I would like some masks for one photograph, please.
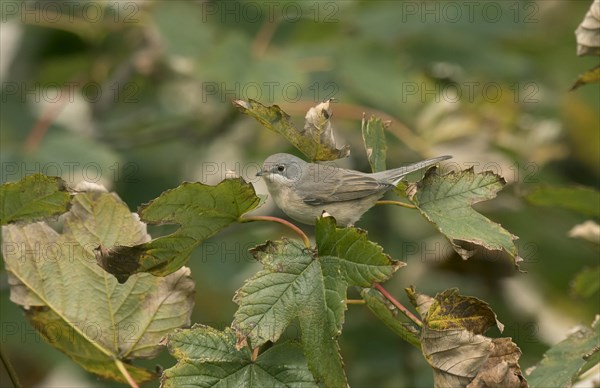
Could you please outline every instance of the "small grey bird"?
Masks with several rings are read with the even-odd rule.
[[[442,156],[422,161],[406,166],[375,173],[365,173],[347,169],[339,168],[332,164],[324,164],[308,163],[292,155],[284,153],[278,153],[267,158],[257,176],[263,176],[269,191],[278,207],[290,217],[305,224],[314,225],[318,217],[325,211],[335,218],[339,226],[351,226],[388,191],[397,185],[407,174],[430,166],[452,157]]]

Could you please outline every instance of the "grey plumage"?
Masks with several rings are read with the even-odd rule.
[[[409,173],[425,168],[450,158],[450,156],[443,156],[422,161],[398,168],[375,173],[366,173],[337,167],[329,163],[325,164],[308,163],[290,154],[280,153],[271,156],[265,160],[261,171],[257,175],[263,176],[270,192],[277,205],[290,217],[304,223],[313,224],[324,210],[335,217],[339,225],[352,225],[389,190],[396,186]]]

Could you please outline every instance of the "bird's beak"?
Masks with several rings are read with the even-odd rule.
[[[264,172],[262,170],[258,172],[257,171],[256,176],[263,176]]]

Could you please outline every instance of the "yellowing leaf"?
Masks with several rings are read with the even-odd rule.
[[[494,324],[502,331],[502,326],[487,303],[472,297],[462,296],[454,289],[444,291],[432,297],[418,293],[411,287],[407,292],[412,303],[416,306],[423,320],[420,342],[423,354],[433,370],[435,387],[467,386],[472,388],[494,386],[526,388],[528,383],[522,376],[518,362],[521,355],[520,349],[508,338],[491,339],[482,334]]]
[[[305,155],[312,161],[321,161],[332,160],[347,157],[350,151],[348,145],[337,150],[330,121],[331,115],[331,111],[329,107],[330,100],[317,105],[309,110],[306,116],[305,126],[303,130],[298,130],[292,123],[289,115],[282,110],[279,106],[275,105],[267,107],[251,99],[247,101],[239,100],[233,101],[233,104],[244,113],[254,118],[264,126],[269,129],[282,135],[295,147]]]
[[[3,240],[3,252],[11,290],[11,300],[24,308],[27,318],[49,343],[66,354],[85,369],[105,378],[126,382],[117,365],[121,361],[135,380],[139,383],[156,377],[153,372],[129,364],[130,359],[154,357],[160,351],[159,340],[171,330],[189,324],[193,301],[194,285],[189,275],[189,269],[183,268],[167,277],[159,278],[146,274],[134,276],[126,284],[120,285],[115,278],[97,266],[94,251],[99,246],[111,247],[117,244],[134,244],[149,240],[144,224],[113,194],[102,192],[76,194],[71,210],[64,216],[64,229],[61,235],[44,223],[4,226],[2,230]]]
[[[486,200],[494,198],[499,190],[504,186],[505,182],[503,178],[489,171],[475,174],[472,168],[458,172],[453,172],[443,175],[437,174],[436,168],[431,168],[426,173],[423,180],[409,186],[407,192],[409,198],[426,218],[434,224],[436,228],[448,238],[455,250],[465,259],[469,258],[473,253],[466,248],[470,244],[474,244],[491,251],[503,251],[507,253],[513,258],[516,265],[522,260],[519,256],[514,241],[518,238],[506,230],[474,210],[471,205]]]
[[[600,65],[587,71],[580,75],[570,89],[571,91],[576,89],[586,84],[600,82]]]
[[[498,321],[496,316],[491,309],[488,304],[476,298],[459,295],[457,289],[450,289],[436,295],[428,309],[427,316],[423,318],[426,320],[429,327],[437,330],[460,329],[464,329],[476,334],[483,334],[490,327],[495,325],[503,332],[503,325]]]

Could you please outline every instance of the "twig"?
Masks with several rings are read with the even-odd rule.
[[[311,248],[311,243],[309,239],[305,233],[299,228],[295,225],[287,221],[277,217],[267,216],[249,216],[240,218],[240,222],[266,221],[275,222],[279,223],[286,226],[291,229],[299,235],[302,239],[306,248]]]
[[[366,301],[362,299],[347,299],[346,302],[347,305],[352,304],[359,305],[366,304]]]
[[[280,23],[280,19],[278,17],[273,20],[267,20],[263,23],[255,37],[251,45],[251,52],[254,58],[260,58],[264,56],[273,37],[276,30]]]
[[[416,209],[417,207],[411,204],[405,203],[405,202],[390,200],[381,200],[376,202],[376,205],[394,205],[412,209]]]
[[[139,386],[132,377],[121,360],[118,359],[114,359],[115,363],[119,370],[125,378],[130,386],[133,388],[139,388]]]
[[[375,289],[382,293],[386,298],[408,318],[421,328],[423,323],[409,310],[405,307],[399,302],[386,290],[378,283],[374,283],[373,285]]]
[[[12,383],[15,388],[22,388],[22,386],[14,369],[3,349],[4,348],[0,347],[0,359],[3,365],[7,372],[8,376]]]
[[[255,362],[259,354],[259,347],[257,347],[252,350],[251,361]]]
[[[30,153],[36,151],[47,132],[49,127],[55,120],[58,115],[62,112],[66,105],[73,90],[71,87],[65,87],[60,90],[60,94],[56,102],[50,103],[46,109],[41,114],[30,131],[24,143],[24,148],[25,152]],[[76,76],[67,84],[70,85],[76,84],[80,81],[80,76]]]

